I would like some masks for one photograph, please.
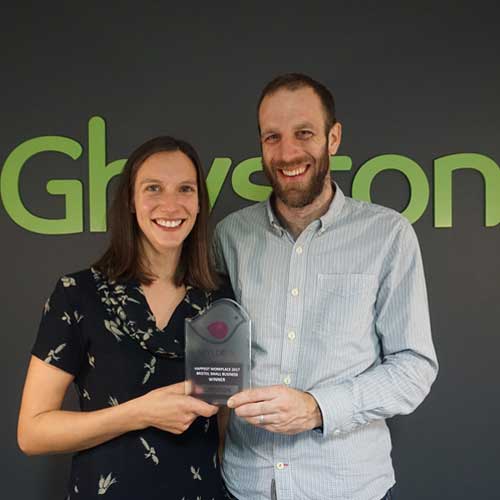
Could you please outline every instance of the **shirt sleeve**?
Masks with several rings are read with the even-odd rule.
[[[80,329],[80,323],[83,317],[76,307],[70,303],[68,296],[68,288],[77,286],[74,277],[63,277],[58,281],[53,292],[45,304],[36,340],[31,352],[34,356],[75,376],[79,373],[84,352]]]
[[[423,401],[437,375],[438,365],[432,340],[423,265],[417,239],[412,226],[405,221],[387,258],[386,272],[381,277],[381,281],[375,305],[375,328],[381,344],[382,352],[381,362],[360,374],[335,385],[312,389],[308,392],[314,396],[323,415],[323,435],[339,435],[354,430],[359,426],[400,414],[409,414]]]
[[[228,275],[228,269],[224,255],[222,244],[222,222],[216,226],[214,233],[213,244],[213,253],[217,272],[222,275]]]

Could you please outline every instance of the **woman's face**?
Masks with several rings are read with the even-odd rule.
[[[178,250],[194,226],[199,208],[196,170],[191,160],[183,153],[179,151],[159,152],[152,155],[145,160],[139,168],[134,185],[134,197],[133,202],[137,220],[147,251],[153,250],[159,253],[167,253],[173,250]]]

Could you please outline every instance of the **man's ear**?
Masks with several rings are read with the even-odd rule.
[[[328,134],[328,150],[330,155],[336,154],[341,142],[342,131],[342,127],[340,123],[336,122],[331,128]]]

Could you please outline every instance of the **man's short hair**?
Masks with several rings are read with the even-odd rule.
[[[260,96],[257,107],[257,113],[259,112],[261,104],[264,98],[273,94],[279,90],[284,89],[291,91],[306,87],[310,87],[320,99],[323,109],[325,117],[325,130],[327,134],[336,122],[335,101],[333,95],[325,85],[304,74],[298,73],[289,73],[278,75],[265,86]],[[260,122],[259,129],[260,131]]]

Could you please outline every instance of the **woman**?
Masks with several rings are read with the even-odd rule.
[[[160,137],[147,142],[134,151],[125,166],[110,214],[111,240],[108,250],[92,268],[61,278],[46,304],[28,370],[19,417],[18,440],[21,449],[27,454],[74,452],[67,496],[72,499],[111,498],[121,499],[224,499],[217,458],[218,433],[215,414],[218,408],[184,394],[184,318],[196,315],[215,299],[231,294],[217,289],[217,279],[210,262],[207,232],[208,196],[198,155],[188,143],[168,137]],[[78,390],[81,412],[61,411],[61,405],[68,387],[73,380]]]

